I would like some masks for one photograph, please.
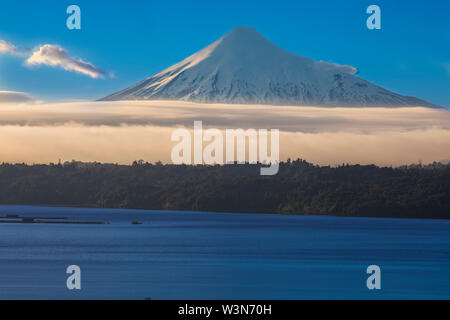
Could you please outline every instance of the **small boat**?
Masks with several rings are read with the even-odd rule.
[[[134,225],[138,225],[142,224],[142,222],[136,221],[132,221],[133,226]]]

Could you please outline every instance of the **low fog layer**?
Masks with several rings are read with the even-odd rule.
[[[120,101],[116,102],[78,102],[51,104],[0,104],[0,162],[44,163],[70,160],[107,162],[128,164],[137,159],[153,162],[157,161],[170,162],[171,149],[177,143],[170,140],[173,129],[180,127],[193,128],[193,120],[202,120],[204,128],[280,129],[280,160],[300,157],[308,161],[319,164],[360,163],[364,164],[395,165],[421,162],[425,163],[450,159],[450,111],[422,108],[332,108],[210,104],[201,104],[173,101]]]

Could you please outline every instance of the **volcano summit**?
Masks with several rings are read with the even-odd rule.
[[[208,103],[221,103],[324,106],[333,107],[389,107],[412,106],[439,107],[417,98],[400,95],[373,84],[355,75],[357,70],[353,67],[312,60],[303,56],[290,53],[273,44],[254,29],[245,27],[236,27],[226,35],[200,51],[180,62],[130,87],[100,99],[104,101],[125,100],[179,100]]]

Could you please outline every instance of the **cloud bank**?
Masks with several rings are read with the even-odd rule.
[[[85,102],[50,104],[18,105],[3,104],[0,111],[0,161],[11,162],[44,163],[71,160],[128,163],[138,159],[154,162],[159,161],[170,162],[171,149],[176,143],[169,140],[174,128],[185,127],[192,131],[194,120],[203,120],[203,127],[213,127],[221,129],[231,128],[280,129],[280,160],[300,157],[308,161],[322,165],[348,163],[395,165],[421,162],[425,163],[450,159],[450,111],[424,108],[332,108],[210,104],[203,104],[174,101],[119,101],[115,102]]]
[[[32,107],[24,106],[3,107],[0,111],[0,125],[41,126],[51,126],[75,123],[85,126],[133,126],[192,127],[193,120],[202,120],[207,127],[224,128],[276,128],[282,131],[310,133],[343,131],[350,132],[369,133],[383,131],[405,131],[435,127],[450,129],[450,112],[445,109],[436,109],[416,107],[394,108],[332,108],[310,107],[254,105],[224,104],[204,104],[192,102],[176,101],[130,101],[96,102],[87,101],[81,102],[46,104],[40,104]]]
[[[23,92],[7,91],[0,91],[0,104],[5,103],[22,103],[29,102],[35,100],[28,94]]]
[[[88,76],[92,78],[102,78],[105,76],[105,72],[101,69],[97,67],[90,63],[84,61],[80,59],[76,59],[69,56],[66,50],[59,46],[55,45],[45,44],[40,47],[32,53],[32,54],[25,62],[25,64],[30,66],[37,65],[57,66],[63,68],[64,70],[71,71],[83,74]]]

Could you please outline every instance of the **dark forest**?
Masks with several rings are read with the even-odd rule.
[[[299,159],[280,163],[279,174],[272,176],[259,176],[259,166],[249,164],[217,166],[197,166],[152,164],[138,161],[130,165],[71,162],[45,165],[0,164],[0,204],[45,205],[87,207],[149,209],[233,212],[372,217],[425,218],[450,218],[450,165],[435,164],[426,166],[417,165],[394,168],[371,165],[343,165],[336,167],[318,166]]]

